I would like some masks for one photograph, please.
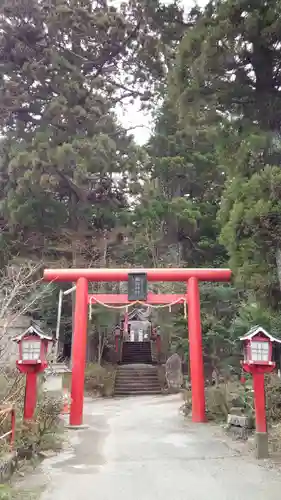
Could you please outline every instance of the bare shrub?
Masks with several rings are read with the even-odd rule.
[[[85,390],[90,393],[92,393],[103,396],[108,397],[112,396],[114,392],[115,379],[116,373],[116,368],[109,364],[102,366],[97,363],[91,363],[87,365],[85,375]]]
[[[54,398],[44,394],[39,395],[33,422],[23,422],[20,426],[17,441],[17,447],[21,458],[31,458],[33,454],[42,451],[52,450],[57,451],[61,449],[62,443],[62,439],[63,423],[60,417],[63,401],[62,403],[62,398]]]
[[[267,415],[269,422],[276,423],[281,421],[281,381],[279,377],[275,374],[271,374],[266,376],[265,387],[266,391],[266,395]]]
[[[251,393],[248,392],[245,386],[238,382],[228,382],[228,383],[215,386],[209,386],[205,388],[206,406],[206,413],[209,420],[221,421],[222,422],[227,420],[228,414],[233,407],[237,407],[243,413],[251,417],[253,412],[252,399]],[[191,400],[191,390],[185,389],[183,393],[184,404],[182,410],[185,415],[190,415],[192,407]]]
[[[36,440],[37,449],[42,450],[54,449],[56,450],[61,448],[61,436],[63,428],[63,424],[60,418],[63,403],[62,398],[56,398],[45,395],[39,400],[36,411],[37,433],[37,442]]]
[[[0,403],[2,407],[13,405],[16,409],[16,415],[18,423],[22,421],[25,389],[25,376],[19,373],[15,365],[15,357],[11,352],[11,329],[16,324],[20,323],[22,318],[27,314],[31,314],[40,309],[42,298],[52,293],[52,284],[42,284],[42,270],[44,266],[42,262],[36,263],[27,261],[23,264],[11,264],[0,271]],[[0,414],[0,435],[2,435],[10,429],[10,414]],[[7,444],[1,440],[0,443],[0,452],[5,450]],[[11,359],[14,366],[10,365]]]
[[[16,416],[21,420],[22,414],[23,405],[25,390],[25,377],[16,370],[8,370],[8,374],[3,369],[0,375],[0,402],[1,400],[0,408],[5,408],[13,406],[16,410]],[[11,413],[2,413],[0,416],[0,435],[2,436],[11,429]],[[9,448],[8,445],[8,437],[7,440],[0,440],[0,454],[6,453]]]
[[[23,421],[23,413],[25,390],[25,376],[22,375],[15,371],[12,377],[7,378],[0,375],[0,383],[1,403],[0,407],[4,408],[12,405],[16,410],[16,447],[19,451],[24,450],[24,455],[28,449],[30,457],[36,451],[50,449],[59,449],[61,445],[61,440],[60,436],[62,428],[62,423],[59,417],[62,406],[62,398],[56,399],[47,396],[39,391],[38,399],[33,423],[28,424]],[[9,413],[0,414],[0,435],[2,435],[11,429],[11,417]],[[0,455],[6,453],[9,449],[8,441],[0,440]]]
[[[26,314],[31,315],[40,309],[42,299],[52,293],[52,283],[43,284],[42,277],[42,270],[44,266],[42,262],[36,264],[27,261],[26,263],[21,265],[11,264],[0,271],[0,364],[5,365],[9,359],[9,355],[11,348],[11,338],[9,333],[14,325],[19,323]]]

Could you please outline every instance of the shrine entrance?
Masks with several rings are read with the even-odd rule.
[[[137,309],[135,309],[129,313],[125,313],[127,316],[125,324],[128,325],[124,332],[124,340],[132,342],[143,342],[149,340],[151,336],[151,323],[148,318],[148,316],[144,312]]]
[[[45,269],[44,274],[44,280],[54,282],[76,282],[76,294],[73,341],[71,396],[72,401],[70,413],[70,425],[78,427],[83,424],[84,381],[86,356],[88,303],[125,304],[139,303],[152,304],[169,304],[176,301],[188,304],[188,325],[190,370],[192,397],[192,422],[205,422],[205,392],[200,306],[199,281],[214,282],[228,282],[231,277],[231,269],[190,269],[186,268],[150,269]],[[101,294],[89,295],[88,290],[88,282],[123,282],[127,281],[129,286],[133,276],[135,277],[134,288],[128,287],[128,294]],[[146,291],[146,282],[187,282],[187,290],[185,296],[173,294],[154,294]]]

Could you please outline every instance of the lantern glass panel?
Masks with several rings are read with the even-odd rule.
[[[31,361],[35,360],[35,361],[40,359],[41,351],[41,342],[29,340],[24,340],[22,343],[22,360],[25,361]]]
[[[269,342],[265,342],[253,341],[251,343],[251,353],[252,361],[256,361],[256,362],[260,361],[264,362],[269,361]]]

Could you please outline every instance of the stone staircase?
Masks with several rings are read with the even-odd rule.
[[[149,340],[148,342],[123,342],[122,351],[121,364],[135,364],[139,363],[144,364],[151,364],[152,362],[151,344]]]
[[[117,371],[115,382],[115,387],[114,396],[120,396],[145,395],[161,394],[161,388],[158,376],[158,370],[157,366],[137,363],[139,364],[133,364],[119,365]]]

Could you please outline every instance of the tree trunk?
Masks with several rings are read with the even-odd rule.
[[[279,287],[281,291],[281,250],[279,245],[277,246],[276,255],[276,260],[277,272],[279,283]]]

